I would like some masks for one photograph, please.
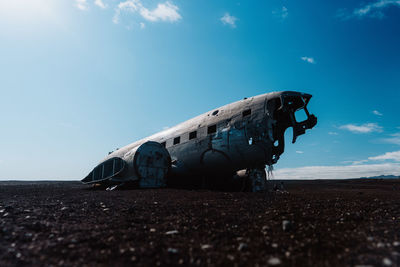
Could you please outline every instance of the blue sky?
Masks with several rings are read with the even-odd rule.
[[[243,98],[272,91],[292,90],[314,94],[309,108],[319,119],[318,125],[299,139],[295,145],[290,144],[291,130],[287,132],[287,148],[275,168],[275,178],[340,178],[392,174],[400,175],[400,11],[400,1],[383,0],[359,1],[197,1],[190,0],[159,1],[133,0],[124,1],[108,0],[0,0],[0,179],[81,179],[110,151],[217,107]]]

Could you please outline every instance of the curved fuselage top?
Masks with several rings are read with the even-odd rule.
[[[230,172],[248,167],[249,164],[273,164],[278,160],[273,158],[274,148],[273,143],[282,138],[276,134],[277,120],[273,112],[281,108],[284,96],[294,96],[304,98],[304,107],[312,95],[290,91],[282,91],[263,94],[238,101],[212,110],[172,127],[123,147],[109,154],[102,162],[111,158],[117,157],[127,160],[138,147],[148,141],[155,141],[166,147],[170,154],[173,162],[178,162],[182,169],[194,172],[202,169],[207,171],[207,166],[215,168],[216,164]],[[286,122],[283,131],[291,124]],[[283,143],[278,156],[283,152]]]

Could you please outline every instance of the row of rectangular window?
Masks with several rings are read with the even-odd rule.
[[[216,133],[217,127],[217,126],[215,123],[214,125],[208,126],[207,130],[207,134],[211,134]],[[197,138],[197,131],[194,131],[189,133],[189,140],[191,140]],[[251,109],[246,109],[248,110],[243,111],[242,116],[245,117],[251,115]],[[173,145],[176,145],[180,143],[180,136],[173,139]],[[165,147],[166,147],[166,142],[162,142],[161,145]]]
[[[212,134],[216,132],[216,125],[210,125],[207,130],[207,134]],[[197,131],[193,131],[189,133],[189,140],[192,140],[197,138]],[[173,140],[173,145],[176,145],[180,143],[180,135],[179,137],[175,137]],[[166,141],[165,141],[160,144],[164,147],[166,147]]]

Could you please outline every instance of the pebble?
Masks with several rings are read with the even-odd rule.
[[[63,207],[62,206],[61,211],[67,210],[69,208],[65,207]]]
[[[292,229],[292,223],[288,220],[283,220],[282,223],[282,227],[283,231],[288,231]]]
[[[388,258],[384,258],[383,261],[382,260],[384,266],[391,266],[392,265],[392,261]]]
[[[276,257],[273,257],[268,260],[268,264],[272,266],[280,265],[281,264],[281,260],[280,259]]]
[[[201,246],[201,249],[205,250],[213,247],[211,246],[213,245],[205,244]]]
[[[393,246],[398,247],[396,246],[400,246],[400,242],[396,241],[394,241],[393,244]]]
[[[180,233],[176,230],[172,230],[165,233],[167,235],[172,235]]]
[[[178,252],[178,250],[174,248],[168,248],[167,252],[168,250],[168,253],[174,254],[177,254]]]
[[[381,248],[385,246],[384,245],[382,242],[378,242],[376,245],[377,248]]]
[[[238,247],[238,250],[241,251],[246,250],[248,247],[249,246],[245,243],[240,243]]]

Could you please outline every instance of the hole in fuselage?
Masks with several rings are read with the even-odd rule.
[[[295,116],[296,122],[302,122],[306,120],[307,120],[308,117],[304,109],[299,109],[301,110],[297,110],[295,113]]]

